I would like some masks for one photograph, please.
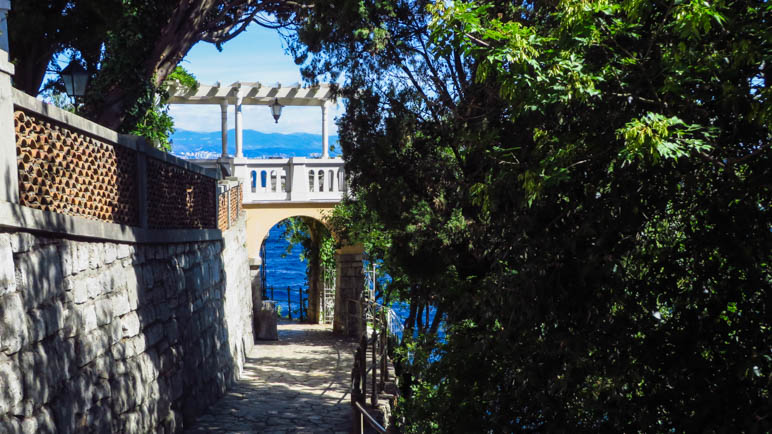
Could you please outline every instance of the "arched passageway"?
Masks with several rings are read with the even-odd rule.
[[[259,269],[263,290],[263,298],[275,301],[281,316],[306,322],[332,324],[335,299],[335,262],[332,253],[334,245],[330,232],[321,221],[309,217],[293,216],[278,223],[269,230],[261,248],[261,265]]]
[[[362,246],[345,246],[336,252],[336,266],[334,314],[333,328],[337,333],[353,336],[359,336],[361,329],[361,300],[364,283],[362,271]],[[256,203],[244,203],[243,207],[247,215],[247,247],[252,271],[257,274],[261,266],[260,247],[272,227],[289,217],[301,217],[324,223],[326,216],[330,214],[337,202],[272,202]],[[320,301],[323,284],[318,266],[309,278],[308,305],[308,320],[314,322],[320,322]],[[255,282],[260,280],[255,276]]]
[[[246,223],[247,227],[247,249],[250,260],[250,264],[256,268],[260,265],[259,252],[260,246],[272,227],[284,220],[291,217],[304,217],[313,219],[321,222],[325,222],[325,216],[331,213],[337,202],[304,202],[300,203],[284,202],[268,202],[264,203],[247,203],[243,204],[247,217]]]

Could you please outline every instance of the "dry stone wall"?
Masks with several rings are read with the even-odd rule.
[[[220,396],[239,373],[252,341],[251,291],[243,216],[231,230],[223,233],[223,240],[180,244],[136,245],[54,238],[23,232],[0,232],[0,433],[141,432],[175,433]]]

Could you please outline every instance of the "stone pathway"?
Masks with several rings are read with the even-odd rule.
[[[241,380],[190,427],[186,429],[185,433],[244,433],[349,432],[351,427],[350,386],[350,374],[353,363],[353,354],[356,344],[352,341],[332,335],[331,326],[301,324],[289,322],[279,322],[279,341],[259,341],[248,355]]]

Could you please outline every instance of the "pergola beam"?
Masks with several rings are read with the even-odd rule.
[[[194,91],[184,87],[172,85],[169,90],[169,104],[180,104],[217,105],[221,106],[222,126],[222,157],[227,159],[227,106],[234,105],[235,126],[236,132],[235,136],[236,158],[243,158],[242,139],[243,122],[242,117],[242,105],[259,105],[270,106],[277,100],[283,106],[316,106],[322,108],[322,132],[323,140],[322,159],[329,159],[328,128],[328,108],[334,100],[330,84],[325,83],[309,87],[303,87],[298,83],[288,86],[282,86],[279,82],[272,86],[268,86],[258,82],[236,82],[224,87],[219,82],[214,85],[201,84]]]
[[[322,106],[326,103],[333,100],[331,86],[325,82],[316,86],[306,87],[296,84],[285,86],[279,84],[268,86],[258,82],[237,82],[228,86],[200,84],[195,91],[173,85],[170,89],[169,104],[208,104],[219,105],[224,101],[228,104],[235,104],[237,95],[242,95],[242,105],[271,105],[277,97],[283,106]]]

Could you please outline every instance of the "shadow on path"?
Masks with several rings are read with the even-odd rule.
[[[279,325],[279,341],[259,341],[248,355],[241,379],[216,403],[197,419],[194,425],[186,429],[185,433],[241,433],[348,432],[351,426],[351,412],[349,390],[350,375],[356,343],[346,338],[334,336],[330,326],[302,324],[282,320]]]

